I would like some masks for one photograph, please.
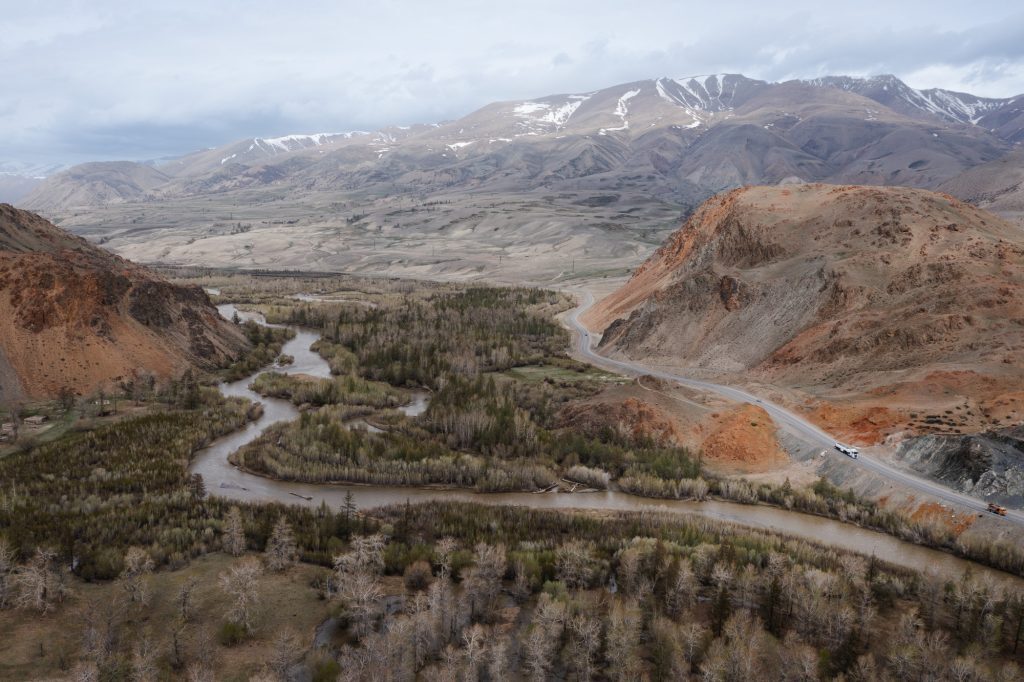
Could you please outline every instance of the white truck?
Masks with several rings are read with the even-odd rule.
[[[854,459],[858,459],[859,451],[854,447],[845,445],[837,441],[834,445],[837,450],[850,457]]]

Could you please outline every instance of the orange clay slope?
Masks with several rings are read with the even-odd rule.
[[[82,395],[143,372],[165,379],[190,367],[211,368],[236,355],[247,343],[238,329],[222,320],[204,292],[199,288],[173,285],[146,269],[115,256],[61,230],[35,214],[0,203],[0,401],[50,397],[66,387]]]

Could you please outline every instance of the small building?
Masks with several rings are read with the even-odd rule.
[[[26,417],[23,421],[26,425],[34,427],[40,426],[48,421],[48,417],[44,415],[34,415],[32,416]]]

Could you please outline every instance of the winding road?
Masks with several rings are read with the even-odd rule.
[[[579,316],[594,304],[593,295],[587,291],[576,291],[582,299],[581,304],[567,314],[565,318],[570,327],[577,335],[577,351],[589,363],[602,368],[629,375],[649,375],[687,387],[717,394],[735,401],[755,404],[769,413],[779,427],[796,436],[813,447],[826,450],[831,456],[842,457],[852,465],[861,467],[904,487],[974,511],[987,513],[987,504],[979,499],[964,494],[933,481],[927,480],[892,466],[874,456],[861,453],[855,461],[835,450],[834,445],[837,439],[801,416],[779,405],[737,388],[694,379],[634,362],[609,358],[596,352],[593,347],[593,334],[579,321]],[[1004,520],[1024,526],[1024,511],[1009,510]]]
[[[210,495],[246,502],[275,502],[313,507],[323,503],[339,509],[351,494],[359,508],[368,509],[383,505],[437,501],[459,501],[531,507],[536,509],[682,513],[706,517],[850,550],[950,580],[958,578],[968,567],[978,575],[990,576],[996,583],[1019,589],[1024,583],[1021,578],[965,560],[942,551],[921,546],[882,533],[830,519],[774,507],[715,500],[702,501],[644,498],[613,490],[577,494],[479,493],[466,489],[289,482],[270,479],[241,470],[229,463],[230,454],[256,438],[275,422],[295,419],[300,412],[287,400],[259,396],[247,387],[254,377],[268,368],[259,368],[250,377],[218,386],[225,395],[242,397],[263,403],[264,412],[256,421],[218,439],[195,454],[188,471],[202,476]],[[326,361],[309,347],[319,336],[311,330],[296,328],[296,336],[285,344],[282,352],[295,358],[292,364],[273,368],[277,371],[327,377],[331,374]],[[423,412],[427,406],[427,394],[417,394],[411,403],[399,409],[411,417]],[[217,306],[227,320],[235,314],[265,325],[262,315],[238,311],[232,304]]]

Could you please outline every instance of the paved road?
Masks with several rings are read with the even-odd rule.
[[[850,464],[857,465],[910,489],[939,498],[946,502],[980,512],[986,512],[986,503],[978,499],[958,492],[939,483],[927,480],[893,467],[875,457],[861,453],[856,461],[851,459],[834,449],[835,438],[802,417],[776,404],[740,389],[685,377],[680,375],[645,366],[639,363],[608,358],[597,353],[592,347],[592,336],[589,331],[579,320],[579,316],[593,304],[593,296],[588,292],[581,292],[582,304],[566,315],[566,320],[578,336],[577,349],[584,358],[592,364],[630,375],[650,375],[688,387],[715,393],[735,401],[755,404],[765,409],[781,428],[797,436],[812,446],[826,450],[830,455],[848,459]],[[1017,510],[1009,510],[1005,520],[1024,526],[1024,512]]]

